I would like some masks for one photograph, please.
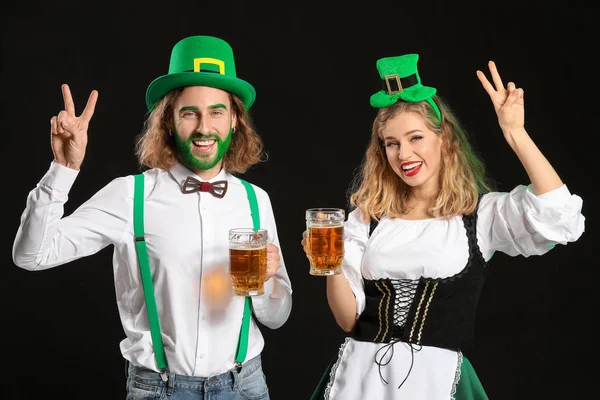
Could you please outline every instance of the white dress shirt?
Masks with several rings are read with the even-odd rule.
[[[163,342],[170,371],[177,374],[206,377],[222,373],[234,367],[234,359],[243,315],[244,297],[234,296],[223,313],[215,314],[203,296],[202,279],[218,269],[228,270],[229,263],[228,232],[230,228],[253,228],[247,191],[238,178],[223,170],[210,181],[228,180],[228,189],[222,200],[206,192],[182,193],[183,182],[189,176],[202,180],[182,164],[176,164],[171,170],[153,169],[145,171],[144,215],[146,239]],[[113,180],[68,216],[63,217],[63,206],[79,172],[52,162],[49,170],[29,195],[13,247],[13,260],[17,266],[33,271],[48,269],[94,254],[109,245],[114,245],[113,266],[117,305],[126,338],[119,343],[123,357],[136,365],[157,371],[134,238],[133,217],[134,175],[120,177]],[[280,267],[275,276],[265,283],[265,294],[252,297],[253,316],[268,328],[276,329],[283,325],[289,316],[292,304],[292,288],[281,252]],[[262,189],[254,185],[259,209],[261,228],[267,229],[269,241],[280,247],[273,211],[268,194]],[[251,319],[246,361],[260,354],[264,346],[264,340],[256,322]]]
[[[357,313],[361,314],[366,306],[363,280],[392,279],[448,278],[456,275],[466,267],[469,256],[467,236],[462,217],[410,220],[383,218],[369,238],[369,224],[362,221],[360,210],[354,209],[348,216],[344,230],[345,257],[342,267],[356,297]],[[400,399],[423,400],[452,400],[459,379],[463,357],[460,352],[425,345],[414,353],[405,342],[396,343],[383,361],[391,361],[380,369],[375,362],[377,351],[386,344],[358,341],[348,337],[341,347],[325,396],[325,400]],[[511,256],[521,255],[526,257],[545,254],[557,244],[565,245],[578,239],[584,231],[585,217],[581,214],[582,200],[579,196],[571,194],[565,185],[537,197],[528,186],[520,185],[509,193],[491,192],[482,197],[477,213],[477,242],[485,261],[490,260],[496,250]],[[382,382],[379,372],[390,384]],[[398,388],[408,374],[408,379]]]

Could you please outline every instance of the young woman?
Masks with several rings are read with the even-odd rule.
[[[493,62],[489,62],[493,85],[480,70],[476,74],[493,102],[504,137],[525,168],[531,183],[517,186],[508,193],[494,192],[486,179],[484,166],[472,149],[460,123],[433,88],[422,85],[417,69],[417,53],[377,60],[377,66],[384,89],[371,97],[371,105],[379,109],[373,125],[371,140],[350,197],[351,210],[345,224],[345,256],[341,274],[326,277],[328,302],[338,324],[349,334],[315,392],[312,398],[339,399],[402,399],[421,400],[452,399],[488,399],[474,370],[464,354],[471,342],[478,298],[485,278],[487,263],[497,250],[512,256],[543,255],[555,245],[576,241],[584,231],[581,198],[571,193],[529,136],[524,126],[524,92],[513,83],[504,84]],[[306,251],[307,244],[305,231],[302,242]]]

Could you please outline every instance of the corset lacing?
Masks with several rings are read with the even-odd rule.
[[[390,279],[395,291],[394,311],[393,320],[394,327],[393,328],[392,339],[378,350],[375,354],[375,362],[378,366],[380,378],[385,384],[389,384],[382,375],[381,368],[390,363],[393,357],[395,344],[401,341],[402,333],[404,329],[412,301],[415,295],[419,280],[399,279]],[[398,390],[410,376],[414,362],[414,351],[421,351],[422,345],[408,342],[409,343],[403,343],[410,347],[411,351],[411,362],[410,367],[405,377],[398,387]],[[382,356],[378,358],[378,353],[383,350]],[[389,356],[385,362],[384,360],[389,353]]]

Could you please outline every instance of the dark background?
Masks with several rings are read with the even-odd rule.
[[[141,131],[146,111],[144,97],[147,84],[167,71],[172,45],[187,35],[206,34],[223,37],[234,48],[238,76],[254,84],[258,97],[250,112],[270,154],[269,161],[253,168],[243,177],[267,190],[272,200],[284,256],[294,290],[294,306],[288,322],[277,331],[261,327],[266,340],[263,362],[273,400],[307,400],[344,337],[327,306],[324,278],[310,276],[300,243],[306,207],[346,206],[346,191],[366,147],[375,110],[369,106],[369,96],[380,88],[374,62],[379,58],[413,52],[420,54],[419,69],[422,80],[449,101],[476,142],[500,190],[507,191],[528,181],[522,166],[503,138],[491,103],[475,74],[477,68],[487,72],[487,60],[494,59],[505,82],[512,80],[525,89],[527,130],[573,192],[582,197],[587,230],[577,242],[557,247],[546,255],[526,258],[495,254],[481,298],[473,352],[468,355],[491,399],[575,399],[596,388],[592,372],[596,343],[592,325],[597,316],[594,305],[597,261],[592,247],[598,242],[595,219],[598,127],[597,63],[591,61],[597,50],[597,6],[517,2],[407,2],[311,3],[195,2],[49,2],[4,0],[0,9],[0,159],[4,162],[2,206],[3,218],[0,278],[2,346],[0,365],[1,399],[123,399],[125,392],[124,362],[118,348],[123,335],[116,308],[111,265],[112,249],[48,271],[34,273],[19,269],[12,263],[11,248],[27,195],[45,173],[53,157],[49,141],[49,119],[63,108],[60,84],[70,84],[78,114],[92,89],[99,90],[99,99],[89,131],[88,153],[64,211],[70,212],[115,177],[139,172],[133,152],[135,134]]]

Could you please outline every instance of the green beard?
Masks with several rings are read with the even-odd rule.
[[[232,137],[232,129],[230,129],[227,137],[223,140],[216,134],[211,134],[207,135],[197,134],[193,135],[186,140],[182,140],[177,131],[175,129],[174,136],[175,142],[178,153],[183,163],[187,166],[194,170],[208,170],[216,166],[222,160],[230,145]],[[207,155],[200,153],[194,154],[193,150],[194,146],[192,142],[194,140],[199,140],[216,139],[217,153],[213,156]]]

